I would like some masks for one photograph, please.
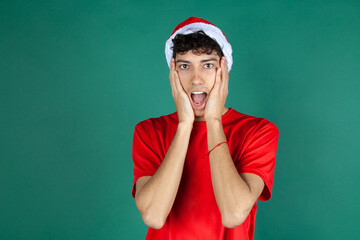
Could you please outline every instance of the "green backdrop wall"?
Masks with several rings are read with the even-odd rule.
[[[230,74],[229,93],[226,105],[246,114],[266,118],[278,126],[280,132],[272,200],[265,202],[259,202],[254,239],[360,239],[359,171],[360,167],[359,141],[360,39],[360,1],[321,1],[117,1],[113,0],[91,1],[23,1],[17,0],[0,2],[0,215],[0,239],[144,239],[147,231],[131,195],[133,175],[131,150],[134,125],[142,120],[171,113],[176,111],[168,78],[169,70],[165,60],[164,49],[165,41],[179,22],[191,16],[197,16],[213,22],[224,31],[233,47],[234,66]]]

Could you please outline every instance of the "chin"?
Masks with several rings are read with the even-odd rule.
[[[194,112],[197,113],[202,113],[202,115],[205,111],[205,107],[202,109],[194,109],[193,107]]]

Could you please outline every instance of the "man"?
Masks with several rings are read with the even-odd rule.
[[[257,200],[269,200],[271,196],[279,131],[273,123],[265,119],[243,114],[225,106],[228,89],[229,72],[232,64],[232,49],[222,31],[213,24],[205,20],[194,17],[190,17],[176,27],[166,43],[165,52],[170,70],[169,76],[173,97],[177,111],[169,115],[144,120],[135,126],[133,146],[134,176],[132,194],[145,224],[150,227],[145,239],[253,239],[257,206]]]

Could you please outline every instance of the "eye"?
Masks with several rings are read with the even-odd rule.
[[[189,66],[186,64],[182,64],[178,67],[181,69],[187,69]]]
[[[206,63],[204,66],[206,67],[204,68],[212,68],[213,66],[214,65],[210,63]]]

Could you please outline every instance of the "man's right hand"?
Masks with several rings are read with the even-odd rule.
[[[177,70],[176,72],[175,59],[173,58],[172,57],[169,77],[172,90],[172,93],[177,111],[179,120],[179,123],[182,122],[193,124],[195,117],[194,111],[191,105],[190,99],[189,98],[182,86],[179,77]]]

